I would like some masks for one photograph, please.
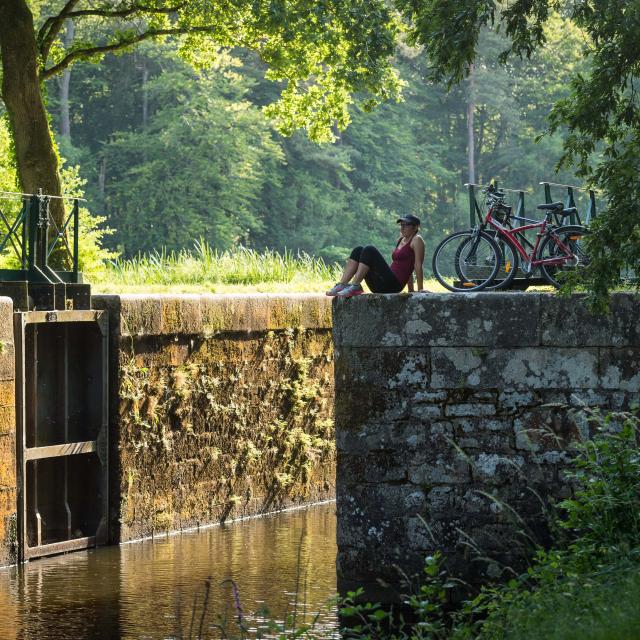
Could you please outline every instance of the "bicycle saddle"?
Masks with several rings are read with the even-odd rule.
[[[553,203],[545,203],[537,205],[537,209],[541,210],[545,210],[560,211],[564,209],[564,202],[555,202]]]
[[[560,213],[563,217],[578,213],[577,212],[577,208],[575,207],[572,207],[565,209]]]

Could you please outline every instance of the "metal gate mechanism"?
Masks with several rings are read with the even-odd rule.
[[[90,309],[90,286],[82,282],[82,274],[79,270],[79,198],[60,198],[65,201],[71,201],[71,210],[61,225],[57,224],[49,210],[51,200],[58,197],[43,194],[41,190],[36,194],[28,194],[8,192],[0,192],[0,199],[6,201],[21,201],[21,208],[15,216],[6,212],[14,209],[0,209],[0,221],[6,230],[0,237],[0,254],[7,252],[15,267],[0,269],[0,294],[13,298],[15,310],[25,311],[34,309],[41,310]],[[49,263],[53,252],[59,253],[70,266],[71,270],[54,269]]]

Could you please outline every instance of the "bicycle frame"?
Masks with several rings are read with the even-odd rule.
[[[549,228],[554,226],[551,222],[551,212],[547,214],[543,220],[538,222],[534,222],[518,227],[514,227],[509,229],[493,218],[493,212],[495,205],[492,205],[487,212],[484,222],[481,226],[481,230],[485,230],[488,225],[497,231],[499,236],[507,238],[518,252],[526,265],[529,271],[543,264],[554,266],[564,264],[567,258],[573,255],[570,249],[564,243],[554,236],[554,242],[563,251],[563,256],[540,259],[535,259],[542,238],[549,234]],[[541,229],[536,235],[535,245],[528,242],[531,246],[531,252],[529,255],[518,239],[517,235],[533,229]]]

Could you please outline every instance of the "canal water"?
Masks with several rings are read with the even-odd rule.
[[[34,561],[22,567],[0,570],[0,639],[5,640],[42,640],[196,638],[201,628],[201,637],[237,637],[254,634],[268,619],[281,623],[295,614],[297,627],[320,614],[316,625],[318,637],[338,637],[336,608],[327,603],[336,592],[335,503],[327,503],[310,507],[142,542],[102,548]],[[239,610],[243,625],[250,633],[243,633],[237,625]],[[270,614],[259,613],[267,607]]]

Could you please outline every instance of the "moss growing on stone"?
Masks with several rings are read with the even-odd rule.
[[[154,336],[123,343],[120,355],[120,459],[128,481],[121,484],[125,538],[253,513],[316,497],[325,497],[332,491],[335,452],[333,440],[332,399],[332,348],[330,331],[290,329],[245,334],[224,332],[211,336]]]

